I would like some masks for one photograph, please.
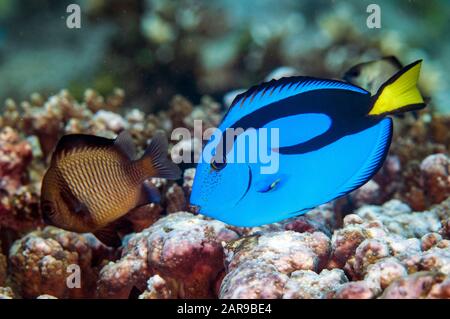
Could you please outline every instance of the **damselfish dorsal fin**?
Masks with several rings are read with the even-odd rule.
[[[54,151],[53,160],[63,154],[66,154],[72,151],[77,149],[88,148],[105,148],[113,146],[114,140],[102,137],[92,135],[78,134],[69,134],[62,137],[57,144]]]
[[[386,56],[381,59],[384,60],[385,60],[392,64],[395,67],[399,69],[402,69],[403,67],[402,63],[398,60],[398,58],[392,55],[390,56]]]
[[[421,66],[422,60],[419,60],[403,68],[381,86],[376,95],[372,97],[372,104],[369,115],[377,116],[391,114],[420,109],[426,106],[420,92],[417,87]]]
[[[116,138],[113,144],[131,160],[135,159],[136,152],[136,148],[132,139],[131,135],[126,131],[122,131]]]
[[[229,125],[234,122],[239,118],[249,114],[260,108],[275,102],[309,91],[325,89],[337,89],[353,91],[364,94],[370,94],[366,90],[349,83],[337,80],[322,79],[311,77],[296,76],[282,78],[278,80],[272,80],[250,88],[249,90],[236,96],[229,109],[220,127]]]

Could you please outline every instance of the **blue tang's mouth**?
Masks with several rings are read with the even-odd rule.
[[[192,213],[207,215],[214,218],[221,220],[217,213],[217,209],[208,209],[208,205],[204,206],[197,203],[196,203],[195,199],[193,200],[191,195],[190,204],[189,202]],[[248,193],[251,187],[252,183],[252,172],[250,166],[248,166],[248,182],[245,190],[241,197],[233,204],[225,208],[228,209],[232,209],[236,207],[245,197]],[[221,208],[224,209],[223,205]]]

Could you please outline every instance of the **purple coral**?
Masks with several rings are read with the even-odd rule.
[[[43,294],[48,294],[59,298],[76,297],[90,297],[95,290],[93,287],[96,277],[95,267],[92,266],[93,254],[92,248],[89,245],[90,242],[81,235],[51,227],[46,227],[45,230],[32,232],[14,243],[9,252],[10,272],[10,277],[13,286],[23,298],[33,298]],[[66,281],[71,272],[68,270],[70,265],[76,265],[80,267],[81,273],[81,287],[70,288]]]
[[[237,238],[237,234],[222,223],[218,221],[207,220],[203,217],[184,212],[178,212],[163,218],[142,232],[132,235],[125,243],[121,259],[114,263],[110,263],[102,269],[98,285],[99,297],[128,297],[133,287],[142,291],[146,289],[145,283],[149,277],[157,275],[174,284],[170,295],[185,298],[204,297],[214,297],[213,287],[223,268],[223,253],[222,242],[226,242]]]
[[[31,145],[25,140],[21,139],[17,131],[16,131],[10,127],[1,128],[0,135],[0,189],[6,190],[8,193],[12,194],[21,186],[27,170],[28,165],[32,158],[32,152]]]
[[[333,298],[338,299],[371,299],[375,296],[371,288],[366,282],[362,281],[353,281],[342,285],[337,289],[333,295]]]
[[[447,155],[443,154],[434,154],[425,158],[421,163],[420,168],[422,173],[423,183],[423,188],[428,199],[432,204],[436,204],[441,202],[447,198],[450,194],[450,159]]]
[[[450,279],[445,275],[440,273],[426,272],[419,272],[399,279],[390,285],[384,292],[380,298],[385,299],[406,299],[429,298],[441,298],[446,299],[450,298]]]
[[[340,269],[335,269],[329,270],[325,269],[318,273],[308,270],[301,270],[293,272],[290,277],[284,288],[283,299],[323,299],[330,298],[334,293],[337,290],[348,280],[344,272]]]
[[[268,231],[268,232],[241,239],[229,246],[227,250],[227,272],[222,283],[220,293],[220,298],[282,298],[284,291],[284,287],[289,279],[289,275],[295,271],[302,270],[320,271],[328,258],[330,247],[329,238],[321,232],[307,233],[299,233],[291,231]]]
[[[165,195],[167,202],[166,211],[168,214],[182,211],[186,211],[188,205],[186,197],[183,188],[177,184],[173,183],[168,189]]]
[[[176,298],[176,288],[160,276],[158,275],[154,275],[148,279],[147,283],[147,287],[145,291],[139,296],[139,299],[169,299]]]

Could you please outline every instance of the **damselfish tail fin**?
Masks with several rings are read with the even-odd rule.
[[[138,165],[141,167],[146,177],[159,177],[174,180],[181,178],[181,171],[176,164],[171,161],[168,157],[168,145],[167,138],[165,134],[161,132],[157,132],[153,137],[144,154],[141,159],[137,160]]]
[[[369,115],[377,116],[382,115],[398,113],[420,109],[425,107],[426,105],[422,96],[417,87],[417,83],[419,77],[422,60],[419,60],[408,65],[402,69],[393,76],[380,87],[376,95],[372,96],[372,106],[370,110]]]

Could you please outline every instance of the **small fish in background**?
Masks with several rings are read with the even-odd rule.
[[[236,97],[216,132],[203,150],[202,158],[211,158],[211,163],[203,162],[198,164],[191,194],[190,202],[198,212],[236,226],[259,226],[303,214],[315,207],[347,194],[369,181],[382,165],[389,149],[393,128],[393,122],[389,115],[421,109],[426,106],[417,86],[422,60],[419,60],[403,68],[385,81],[374,94],[358,86],[342,81],[299,76],[282,78],[255,86]],[[228,128],[245,130],[252,128],[256,130],[276,128],[279,132],[279,143],[274,147],[256,142],[251,148],[245,133],[235,134],[230,142],[226,140]],[[268,154],[278,152],[278,170],[269,174],[263,174],[261,168],[267,167],[258,154]],[[246,154],[240,154],[240,158],[251,159],[257,151],[256,161],[236,161],[236,153],[243,150]]]
[[[151,202],[152,198],[156,198],[155,191],[145,181],[151,177],[160,177],[168,179],[180,179],[181,171],[167,156],[168,145],[166,136],[162,133],[157,132],[141,158],[135,160],[136,150],[130,135],[124,131],[115,140],[91,135],[75,134],[63,136],[58,143],[52,157],[50,166],[43,178],[41,193],[41,210],[44,221],[49,224],[68,230],[78,232],[91,232],[104,243],[110,246],[118,246],[122,243],[117,230],[126,223],[126,214],[134,208]]]
[[[361,63],[352,67],[344,74],[343,79],[350,83],[358,86],[368,91],[373,95],[375,95],[383,83],[384,83],[391,77],[403,68],[403,66],[397,58],[393,56],[388,56],[377,60]]]
[[[267,75],[264,79],[265,83],[272,80],[276,80],[280,79],[284,77],[290,77],[295,76],[300,74],[300,73],[296,68],[289,66],[282,66],[275,69]]]
[[[345,81],[358,86],[368,91],[373,95],[375,95],[381,86],[391,77],[402,69],[403,67],[402,63],[394,56],[388,56],[380,59],[361,63],[350,68],[342,77]],[[425,104],[430,103],[430,97],[424,97]],[[417,112],[411,112],[415,119],[419,117]],[[405,113],[401,113],[394,116],[403,118]]]

